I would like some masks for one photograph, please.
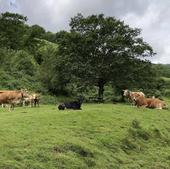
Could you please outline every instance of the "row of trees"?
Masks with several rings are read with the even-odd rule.
[[[27,18],[21,15],[7,12],[0,15],[0,59],[1,65],[0,69],[1,75],[1,80],[0,84],[1,88],[17,88],[24,87],[43,92],[47,92],[55,94],[66,94],[70,91],[76,91],[78,93],[89,90],[95,86],[98,87],[98,98],[103,99],[104,90],[105,86],[111,86],[119,93],[126,88],[139,88],[145,90],[152,88],[157,88],[158,83],[156,74],[147,58],[154,55],[153,48],[140,37],[141,30],[136,28],[131,28],[123,22],[113,17],[106,17],[102,14],[98,15],[93,15],[86,17],[80,14],[71,19],[70,26],[70,31],[61,31],[56,33],[46,32],[45,29],[37,25],[29,26],[26,24]]]

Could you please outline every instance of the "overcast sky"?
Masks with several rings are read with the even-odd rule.
[[[93,14],[97,14],[102,13],[108,16],[114,16],[119,19],[123,20],[132,27],[137,27],[142,29],[142,36],[146,42],[148,42],[153,48],[157,55],[152,58],[152,62],[157,63],[166,63],[170,64],[170,0],[0,0],[0,12],[4,12],[7,11],[20,13],[28,17],[28,23],[32,25],[33,24],[37,24],[43,27],[47,30],[54,32],[61,30],[68,30],[70,18],[75,16],[77,13],[81,13],[86,16]]]

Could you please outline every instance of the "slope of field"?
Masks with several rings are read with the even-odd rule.
[[[51,105],[44,105],[38,108],[19,108],[9,113],[7,109],[0,109],[0,169],[74,169],[85,169],[89,168],[98,169],[170,169],[170,110],[155,110],[132,107],[133,106],[122,104],[85,104],[82,111],[64,110],[66,111],[58,111],[56,107]]]

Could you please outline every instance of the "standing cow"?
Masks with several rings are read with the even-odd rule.
[[[23,99],[23,106],[27,105],[31,105],[29,106],[34,107],[39,106],[40,96],[39,94],[33,93],[34,94],[29,94],[28,96]]]
[[[7,91],[9,90],[1,90],[0,93],[0,104],[9,104],[10,106],[9,105],[9,110],[11,110],[11,108],[14,109],[14,105],[19,103],[22,102],[25,97],[27,97],[28,94],[27,93],[23,91],[11,90]]]

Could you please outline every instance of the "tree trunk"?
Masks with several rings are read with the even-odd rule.
[[[103,81],[99,81],[98,84],[98,100],[99,102],[103,102],[104,88],[105,83]]]
[[[125,99],[123,94],[124,94],[123,90],[121,90],[121,97],[120,102],[125,102]]]

